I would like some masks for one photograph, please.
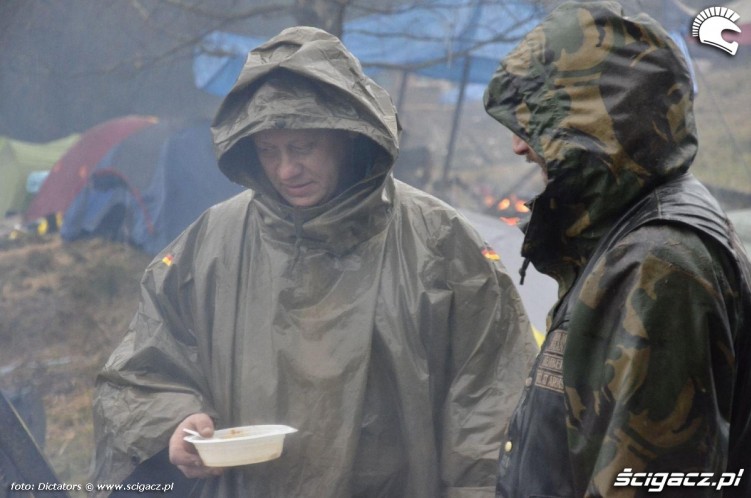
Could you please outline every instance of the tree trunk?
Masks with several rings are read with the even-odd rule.
[[[321,28],[338,37],[342,37],[344,15],[347,7],[351,0],[296,0],[294,16],[299,25],[311,26]]]

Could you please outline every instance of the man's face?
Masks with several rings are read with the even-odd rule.
[[[297,207],[309,207],[321,204],[333,198],[348,186],[351,172],[345,171],[345,162],[349,145],[345,132],[333,130],[292,130],[281,129],[277,130],[264,130],[253,135],[253,139],[261,165],[267,177],[279,194],[291,205]]]
[[[528,162],[536,163],[541,167],[545,181],[547,182],[547,169],[544,161],[526,142],[516,135],[512,135],[512,149],[514,153],[521,156],[525,156]]]

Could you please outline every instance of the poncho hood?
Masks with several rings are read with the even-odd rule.
[[[398,153],[398,136],[400,129],[395,109],[387,92],[364,74],[360,64],[335,36],[316,28],[308,27],[293,27],[285,30],[251,52],[236,83],[221,105],[212,126],[216,152],[220,169],[232,180],[276,201],[281,202],[263,174],[250,136],[260,131],[272,129],[334,129],[357,133],[356,162],[349,167],[361,169],[358,184],[349,188],[342,196],[351,196],[355,191],[372,190],[373,185],[380,185],[392,167]],[[337,199],[330,204],[338,204],[342,199]]]
[[[634,202],[658,185],[685,172],[689,167],[697,151],[697,140],[692,107],[693,96],[689,70],[678,49],[666,32],[649,16],[625,17],[619,4],[612,2],[569,3],[559,6],[503,60],[486,90],[484,99],[487,112],[521,138],[545,161],[548,178],[546,188],[535,200],[522,251],[540,270],[556,278],[565,290],[578,270],[585,264],[596,242]]]

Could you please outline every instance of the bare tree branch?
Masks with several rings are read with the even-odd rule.
[[[278,1],[268,4],[251,7],[247,9],[229,14],[217,12],[216,8],[205,8],[201,5],[188,4],[185,0],[162,0],[163,2],[179,8],[201,17],[222,21],[234,21],[247,19],[259,16],[288,12],[291,6],[288,2],[282,2]]]

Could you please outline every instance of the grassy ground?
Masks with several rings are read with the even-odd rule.
[[[0,345],[0,385],[3,389],[32,388],[42,397],[47,423],[45,453],[62,482],[84,485],[88,480],[94,445],[92,423],[91,402],[95,376],[126,329],[137,303],[138,280],[150,258],[126,246],[95,240],[63,245],[56,236],[11,243],[6,242],[0,249]]]

